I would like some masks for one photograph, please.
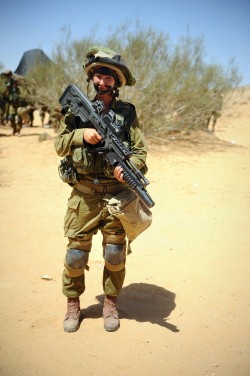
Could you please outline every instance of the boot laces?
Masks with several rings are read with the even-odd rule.
[[[72,316],[77,315],[80,307],[79,306],[79,300],[74,298],[70,298],[68,299],[67,312],[69,316]]]
[[[116,300],[109,297],[105,299],[105,313],[108,314],[107,317],[113,317],[117,318],[118,314],[116,306]]]

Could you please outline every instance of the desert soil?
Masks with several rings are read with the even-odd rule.
[[[59,158],[53,149],[54,129],[43,129],[37,117],[34,128],[24,127],[20,138],[11,136],[11,129],[5,125],[0,128],[1,191],[0,202],[1,243],[0,264],[1,269],[0,342],[0,376],[108,376],[112,375],[123,376],[250,376],[249,337],[250,333],[249,268],[250,238],[250,91],[248,87],[243,94],[234,96],[225,106],[214,133],[205,132],[186,141],[176,134],[159,147],[149,143],[148,167],[149,192],[155,201],[152,226],[134,241],[131,254],[127,259],[127,272],[125,284],[119,300],[121,327],[116,333],[109,333],[104,330],[102,316],[102,269],[103,265],[100,234],[95,237],[89,264],[91,270],[86,273],[87,290],[80,300],[84,319],[79,330],[73,334],[64,333],[62,325],[66,307],[66,300],[61,291],[61,276],[66,240],[63,236],[63,219],[70,187],[62,183],[57,172]]]

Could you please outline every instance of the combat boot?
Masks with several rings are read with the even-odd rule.
[[[104,299],[103,315],[104,321],[104,327],[106,331],[111,332],[115,331],[119,328],[120,324],[118,313],[116,306],[117,298],[116,296],[112,296],[106,295]]]
[[[68,298],[67,301],[67,312],[65,316],[64,323],[64,331],[67,332],[74,332],[78,330],[80,326],[80,318],[81,314],[80,309],[80,301],[79,297],[75,298]]]

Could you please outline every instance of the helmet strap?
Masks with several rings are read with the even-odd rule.
[[[119,89],[117,88],[115,88],[114,93],[114,97],[119,97]]]
[[[107,89],[103,91],[99,90],[98,85],[94,84],[93,84],[95,90],[98,94],[103,95],[110,93],[114,98],[119,97],[119,89],[115,87],[109,86],[107,86]],[[91,80],[91,79],[89,76],[87,79],[87,94],[88,96],[89,88],[89,84]]]
[[[99,85],[95,84],[94,83],[94,87],[97,93],[101,95],[105,95],[109,93],[109,94],[113,94],[114,90],[114,87],[112,86],[105,86],[108,88],[105,90],[101,90],[99,89]]]

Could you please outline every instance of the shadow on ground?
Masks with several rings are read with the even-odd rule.
[[[118,304],[117,304],[120,320],[124,319],[135,320],[139,322],[148,322],[159,325],[174,332],[179,332],[179,329],[174,325],[166,321],[176,306],[175,301],[175,294],[161,287],[152,284],[140,283],[135,283],[124,287],[119,297]],[[96,296],[98,303],[90,306],[81,311],[84,319],[102,318],[102,308],[103,306],[104,294]]]

